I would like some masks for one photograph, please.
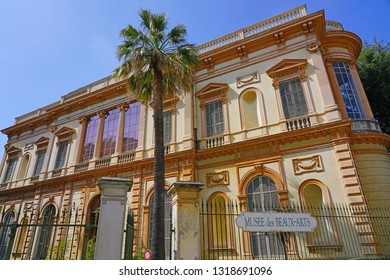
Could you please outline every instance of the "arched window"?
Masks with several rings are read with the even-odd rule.
[[[303,199],[303,204],[307,211],[315,218],[317,222],[317,226],[314,231],[315,232],[309,234],[309,249],[319,246],[333,245],[338,243],[337,233],[335,227],[332,223],[332,216],[330,212],[332,208],[329,208],[330,200],[329,194],[327,188],[323,185],[322,187],[313,183],[302,186],[302,192],[301,196]]]
[[[55,209],[54,205],[50,204],[52,205],[47,206],[43,213],[42,218],[41,224],[42,224],[39,235],[38,242],[38,247],[36,253],[36,259],[46,259],[48,252],[49,246],[52,240],[52,233],[54,225]]]
[[[243,94],[242,99],[242,116],[243,120],[242,124],[245,129],[249,129],[259,127],[259,118],[258,105],[257,96],[256,92],[252,91],[248,91]]]
[[[209,198],[208,205],[208,215],[209,241],[209,248],[217,252],[215,252],[219,257],[221,254],[217,251],[222,249],[224,250],[228,249],[232,247],[231,225],[229,211],[229,206],[227,201],[222,193],[215,193]],[[225,254],[228,252],[222,252],[222,257]]]
[[[10,239],[9,234],[10,236],[11,229],[10,225],[14,222],[15,218],[15,216],[13,212],[12,211],[6,214],[3,222],[0,228],[0,260],[1,260],[5,259],[7,250],[9,245],[13,246],[11,245],[13,244],[9,244]]]
[[[172,213],[172,198],[165,190],[164,203],[164,232],[165,238],[164,236],[165,242],[165,255],[166,259],[171,259],[170,255],[171,251],[171,235]],[[153,216],[154,198],[154,194],[153,194],[150,200],[149,224],[149,230],[148,247],[151,248],[152,246],[152,236]]]
[[[23,159],[22,162],[22,163],[19,173],[18,180],[21,180],[26,178],[28,166],[29,161],[30,157],[29,154],[26,154]]]
[[[22,256],[25,243],[26,239],[28,220],[27,216],[26,218],[23,219],[21,223],[22,225],[21,229],[20,227],[19,238],[16,240],[18,240],[17,251],[16,251],[19,256],[21,256],[21,259],[23,259],[23,256]]]
[[[276,185],[274,181],[270,178],[265,176],[257,176],[248,183],[247,190],[247,200],[249,212],[267,212],[276,211],[280,206]],[[274,233],[252,232],[250,234],[251,238],[252,256],[256,259],[262,258],[267,259],[284,257],[285,253],[283,243],[278,235]]]
[[[91,224],[90,231],[88,236],[88,240],[94,239],[96,237],[98,222],[99,218],[99,214],[101,202],[101,195],[99,195],[94,197],[90,203],[87,215],[87,223]]]

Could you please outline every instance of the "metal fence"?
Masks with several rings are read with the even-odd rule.
[[[244,231],[236,225],[236,219],[242,212],[249,212],[246,204],[240,204],[234,201],[221,204],[201,203],[200,212],[201,234],[201,259],[220,259],[225,260],[238,259],[243,260],[248,259],[390,259],[390,208],[382,207],[372,208],[344,205],[333,205],[325,206],[311,205],[304,208],[297,205],[293,205],[287,208],[269,209],[265,212],[280,212],[309,213],[316,219],[317,227],[313,232],[250,232]]]
[[[77,259],[93,259],[98,217],[98,213],[86,213],[77,209],[65,209],[55,215],[55,210],[54,206],[48,206],[43,213],[32,210],[30,214],[27,210],[23,213],[20,212],[15,215],[15,211],[10,211],[1,215],[0,220],[3,221],[0,227],[0,259],[15,259],[19,260],[38,259],[66,260]]]
[[[58,260],[90,260],[94,259],[96,236],[98,224],[98,211],[91,213],[85,213],[84,210],[72,209],[66,209],[56,214],[54,208],[46,208],[44,212],[34,211],[14,214],[15,212],[11,211],[0,213],[0,260],[28,260],[35,259]],[[131,259],[133,246],[134,232],[134,223],[131,215],[129,214],[125,231],[124,259]]]

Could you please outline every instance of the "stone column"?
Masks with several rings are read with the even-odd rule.
[[[116,143],[115,153],[118,154],[122,153],[122,149],[124,133],[125,114],[127,109],[128,109],[128,105],[126,104],[122,104],[124,105],[119,106],[120,113],[119,117],[117,134]]]
[[[200,259],[201,252],[200,235],[199,206],[199,192],[204,188],[204,184],[193,182],[180,181],[175,183],[168,189],[168,194],[172,195],[172,223],[174,232],[172,238],[172,257],[176,260],[189,260]]]
[[[125,217],[127,197],[127,192],[130,191],[133,181],[130,179],[116,178],[104,177],[98,180],[99,187],[102,191],[101,202],[96,243],[95,260],[120,260],[121,258],[122,248],[124,236]]]
[[[99,117],[98,132],[97,131],[96,142],[94,152],[94,159],[99,158],[100,156],[101,147],[103,134],[105,118],[107,117],[107,113],[108,112],[102,111],[98,113]]]

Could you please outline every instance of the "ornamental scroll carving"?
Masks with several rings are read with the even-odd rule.
[[[229,173],[226,169],[225,171],[213,173],[207,173],[206,176],[206,182],[208,187],[223,185],[229,185]]]
[[[299,175],[304,173],[315,172],[319,172],[323,171],[323,167],[321,157],[320,155],[315,155],[311,157],[294,159],[292,160],[293,164],[294,172],[295,175]]]
[[[248,84],[259,82],[260,82],[260,77],[257,71],[253,73],[249,74],[245,76],[238,77],[236,78],[237,82],[237,88],[243,87],[244,86]]]

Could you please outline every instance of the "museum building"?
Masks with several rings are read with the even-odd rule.
[[[390,254],[388,229],[389,221],[379,222],[370,219],[370,212],[379,207],[390,208],[390,136],[382,132],[374,117],[357,71],[357,59],[363,46],[359,36],[343,29],[342,23],[326,20],[324,10],[308,14],[304,5],[197,46],[199,61],[192,92],[179,92],[176,97],[164,99],[165,178],[167,193],[165,198],[166,246],[167,258],[190,258],[183,241],[179,249],[175,240],[185,231],[185,221],[172,211],[172,206],[191,205],[191,218],[197,218],[199,247],[195,258],[206,259],[308,258],[347,258]],[[63,212],[72,210],[79,215],[75,219],[80,223],[99,207],[101,192],[96,181],[103,177],[129,178],[134,180],[126,202],[133,218],[134,234],[133,252],[137,253],[150,247],[151,212],[153,193],[153,107],[139,101],[133,92],[129,92],[125,81],[109,76],[62,96],[59,101],[16,118],[13,125],[2,130],[8,137],[0,167],[0,259],[4,259],[11,245],[11,259],[32,259],[47,258],[47,239],[57,240],[64,231],[45,231],[39,227],[20,226],[16,231],[15,242],[10,245],[8,225],[15,223],[23,225],[44,223]],[[337,209],[329,216],[330,207],[336,205],[348,209],[349,220],[337,221],[330,218],[317,218],[317,232],[297,236],[259,233],[242,233],[228,214],[237,205],[237,212],[264,212],[290,208],[301,211],[311,205],[321,205],[317,210],[306,210],[317,217],[337,216]],[[196,187],[181,190],[172,187],[179,182],[196,182]],[[71,260],[80,258],[79,248],[68,246]],[[354,255],[346,252],[352,240],[356,249]],[[76,232],[74,240],[88,237]]]

